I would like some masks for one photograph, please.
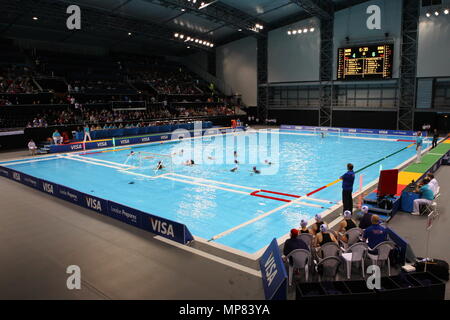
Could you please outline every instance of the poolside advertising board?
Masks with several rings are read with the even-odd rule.
[[[415,136],[415,131],[394,130],[372,129],[350,128],[344,128],[322,127],[307,126],[291,125],[281,125],[279,129],[290,130],[303,130],[312,131],[317,128],[321,128],[322,131],[337,132],[340,130],[342,131],[340,132],[351,133],[374,134],[385,135]]]
[[[287,300],[287,273],[280,252],[276,238],[274,238],[262,256],[259,261],[262,277],[264,291],[266,300]]]
[[[184,224],[173,221],[150,214],[107,200],[88,194],[51,182],[31,176],[9,168],[0,166],[0,175],[66,201],[73,203],[101,214],[150,232],[180,243],[185,244],[193,240],[193,236]]]

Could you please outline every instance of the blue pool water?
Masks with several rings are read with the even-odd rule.
[[[346,170],[346,163],[352,162],[356,170],[407,146],[412,142],[395,141],[401,137],[356,134],[328,135],[323,139],[316,135],[298,135],[306,132],[284,130],[267,134],[253,133],[202,138],[171,143],[139,145],[131,148],[149,159],[127,159],[130,150],[85,154],[79,153],[75,158],[52,156],[51,160],[32,162],[16,163],[7,166],[18,171],[153,214],[185,224],[193,235],[207,239],[274,209],[281,208],[266,217],[215,240],[219,243],[249,253],[254,253],[269,243],[273,238],[282,236],[294,227],[298,227],[301,219],[309,219],[325,209],[295,204],[279,208],[287,202],[253,196],[248,193],[261,189],[296,195],[304,195],[339,178]],[[356,176],[354,192],[359,187],[359,175],[363,173],[363,184],[367,185],[378,177],[380,168],[387,169],[394,168],[416,154],[413,146],[368,168]],[[341,196],[341,182],[317,193],[312,197],[338,202]],[[168,157],[151,155],[144,152],[168,155],[173,153],[174,162],[181,162],[191,158],[195,159],[197,165],[170,164]],[[234,149],[238,152],[239,168],[237,172],[232,173]],[[154,168],[158,160],[163,160],[167,168],[155,172]],[[250,171],[255,164],[262,174],[254,174]],[[266,137],[272,154],[266,152],[264,137]],[[288,197],[265,193],[260,194],[292,200]],[[123,171],[124,163],[137,167]],[[274,163],[270,166],[264,163],[264,159]],[[260,158],[250,163],[253,157]]]

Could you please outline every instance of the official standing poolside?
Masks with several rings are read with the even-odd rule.
[[[348,210],[352,213],[353,207],[353,200],[352,198],[353,186],[355,178],[355,174],[353,171],[353,164],[349,163],[348,165],[347,163],[347,170],[348,170],[344,175],[340,177],[342,180],[342,192],[343,210],[344,212]]]
[[[416,163],[420,163],[421,159],[422,148],[423,142],[422,132],[420,131],[417,132],[416,145],[416,151],[417,155],[416,159]]]

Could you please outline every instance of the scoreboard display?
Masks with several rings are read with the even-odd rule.
[[[339,48],[338,53],[338,57],[337,80],[367,80],[388,79],[392,79],[393,59],[393,44],[384,44],[382,45],[375,45],[346,48]]]

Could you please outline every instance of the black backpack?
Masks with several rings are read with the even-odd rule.
[[[446,261],[437,259],[430,259],[432,260],[426,262],[427,264],[427,272],[431,273],[435,276],[442,280],[447,281],[449,280],[449,265]],[[415,265],[416,271],[421,272],[423,272],[425,267],[425,262],[419,261],[415,263]],[[418,261],[424,259],[422,258],[417,257]]]

